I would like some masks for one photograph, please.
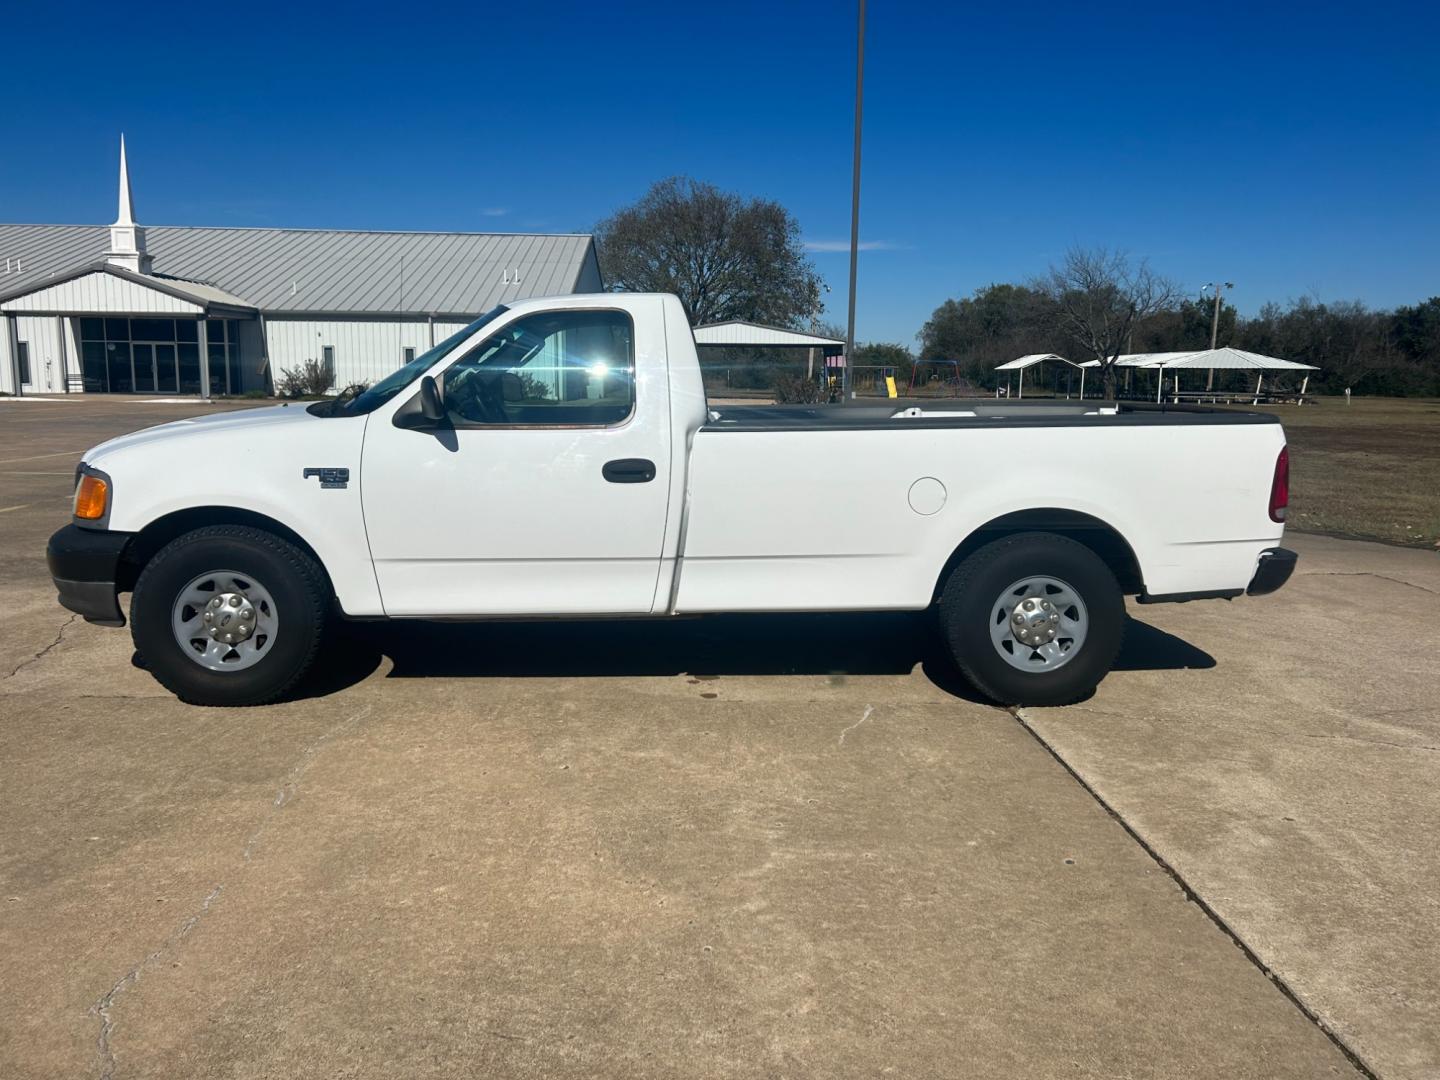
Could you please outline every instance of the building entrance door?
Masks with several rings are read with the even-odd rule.
[[[148,344],[132,343],[132,357],[133,385],[136,393],[155,392],[154,347]]]
[[[138,393],[160,392],[175,393],[178,389],[176,346],[172,344],[131,343],[134,391]]]
[[[178,386],[176,359],[176,346],[168,344],[158,344],[154,347],[154,360],[156,372],[156,389],[161,392],[176,393]]]

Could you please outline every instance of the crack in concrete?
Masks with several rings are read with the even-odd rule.
[[[866,722],[870,717],[874,711],[873,706],[867,704],[860,720],[846,728],[840,733],[837,745],[842,747],[847,734],[856,729]]]
[[[1282,976],[1275,972],[1223,917],[1211,906],[1171,863],[1133,826],[1032,726],[1022,707],[1011,706],[1006,710],[1021,726],[1072,778],[1111,819],[1115,821],[1174,883],[1188,900],[1194,904],[1291,1003],[1307,1020],[1320,1030],[1356,1070],[1369,1080],[1378,1080],[1376,1072],[1299,995]]]
[[[1417,750],[1433,752],[1440,752],[1440,746],[1434,746],[1423,744],[1409,744],[1361,736],[1340,734],[1304,733],[1288,733],[1258,729],[1264,733],[1282,736],[1293,734],[1301,738],[1327,740],[1343,740],[1407,750]]]
[[[1420,590],[1435,595],[1440,595],[1440,590],[1434,589],[1408,581],[1369,571],[1355,572],[1325,571],[1303,571],[1298,575],[1302,577],[1313,576],[1345,576],[1349,577],[1368,576]]]
[[[180,946],[186,937],[200,922],[222,895],[226,886],[222,881],[216,884],[201,902],[161,944],[127,972],[89,1008],[86,1016],[99,1019],[100,1027],[96,1045],[100,1063],[99,1080],[113,1080],[116,1068],[113,1041],[115,1023],[112,1012],[120,996],[140,981],[144,972],[158,960]],[[247,840],[241,852],[242,866],[249,862],[269,823],[296,795],[299,783],[321,749],[359,724],[373,709],[368,705],[314,739],[302,752],[298,760],[286,775],[267,812]]]
[[[111,1010],[117,998],[126,990],[139,981],[145,969],[181,942],[199,922],[223,891],[223,885],[216,885],[202,902],[198,909],[185,919],[176,931],[171,934],[161,946],[146,956],[117,981],[88,1011],[88,1015],[100,1019],[100,1030],[97,1039],[97,1048],[101,1061],[100,1080],[113,1080],[116,1064],[111,1044],[114,1025]]]
[[[318,754],[327,745],[357,725],[372,712],[372,706],[367,705],[347,719],[321,735],[306,748],[285,778],[272,801],[272,808],[249,838],[242,852],[242,861],[249,862],[269,823],[283,807],[293,799],[297,791],[299,782]]]
[[[53,641],[27,659],[20,662],[6,675],[0,681],[11,679],[25,668],[37,662],[54,649],[62,642],[65,631],[81,616],[73,613],[61,626]]]

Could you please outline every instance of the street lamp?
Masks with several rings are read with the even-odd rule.
[[[1218,283],[1207,283],[1203,285],[1200,292],[1203,300],[1206,289],[1214,289],[1214,308],[1212,320],[1212,334],[1210,347],[1212,351],[1217,348],[1218,328],[1218,320],[1220,311],[1222,295],[1222,289],[1234,289],[1234,282],[1228,282]]]
[[[856,92],[855,106],[850,259],[849,264],[849,294],[845,360],[841,375],[842,401],[849,399],[851,383],[850,369],[854,359],[856,294],[860,182],[865,18],[867,0],[858,0]]]

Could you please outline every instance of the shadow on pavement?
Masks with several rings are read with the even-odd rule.
[[[323,696],[367,678],[387,655],[393,662],[390,678],[461,677],[622,677],[759,675],[907,675],[918,666],[938,689],[967,701],[991,703],[966,682],[942,644],[929,613],[850,613],[786,615],[717,615],[703,618],[456,623],[412,621],[345,624],[323,654],[321,665],[300,692],[303,697]],[[1215,667],[1214,658],[1184,640],[1131,618],[1115,670],[1156,670]]]
[[[1130,618],[1127,622],[1125,639],[1114,666],[1116,671],[1140,671],[1194,669],[1209,669],[1217,666],[1214,657],[1186,641],[1146,623]]]

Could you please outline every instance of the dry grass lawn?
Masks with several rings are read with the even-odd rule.
[[[1432,399],[1356,398],[1348,407],[1342,398],[1320,398],[1314,405],[1269,407],[1283,421],[1291,452],[1291,506],[1289,524],[1291,528],[1426,547],[1440,546],[1440,401]]]

